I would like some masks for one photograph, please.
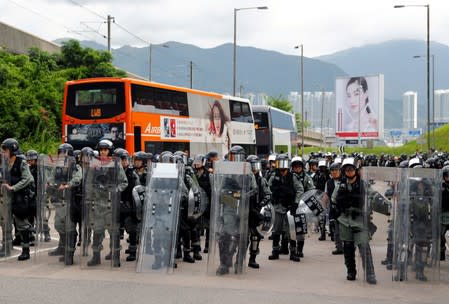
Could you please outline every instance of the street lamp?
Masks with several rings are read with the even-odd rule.
[[[434,98],[435,86],[434,88],[435,81],[434,76],[435,78],[435,72],[434,68],[435,68],[434,62],[434,58],[435,58],[434,54],[431,54],[432,75],[432,127],[433,125],[432,132],[432,146],[435,150],[435,103]],[[415,58],[422,58],[425,56],[420,55],[416,55],[412,57]]]
[[[427,147],[429,152],[430,150],[430,6],[431,5],[428,4],[424,5],[395,5],[394,8],[416,7],[425,7],[427,10],[427,50],[426,54],[427,68]]]
[[[303,44],[293,47],[296,49],[300,48],[301,50],[300,70],[301,84],[301,138],[301,150],[302,158],[304,158],[304,108],[304,70],[303,57],[304,59],[303,52]]]
[[[234,8],[234,34],[233,53],[233,96],[235,96],[236,92],[236,40],[237,12],[243,10],[250,10],[254,9],[261,10],[265,10],[269,8],[266,6],[259,6],[261,7],[256,7],[238,8]]]
[[[149,81],[152,81],[152,49],[153,45],[151,42],[149,45]],[[169,45],[165,44],[163,44],[159,46],[166,48],[169,48]]]

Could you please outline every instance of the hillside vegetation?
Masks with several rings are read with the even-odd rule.
[[[0,140],[10,137],[18,139],[23,151],[32,148],[43,153],[54,152],[61,139],[61,114],[64,85],[65,81],[91,77],[110,76],[125,76],[124,72],[115,68],[112,64],[112,57],[108,52],[95,50],[88,48],[82,48],[78,41],[70,40],[63,45],[61,53],[51,54],[42,51],[36,48],[30,49],[27,55],[12,54],[0,49]]]

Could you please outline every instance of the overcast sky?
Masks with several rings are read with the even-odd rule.
[[[112,15],[116,22],[144,40],[156,44],[171,41],[193,44],[204,48],[208,48],[233,41],[233,9],[260,6],[268,6],[268,10],[253,10],[239,11],[237,15],[237,44],[277,51],[288,54],[298,54],[298,50],[294,50],[294,46],[302,43],[304,47],[304,56],[311,57],[332,53],[348,48],[395,39],[426,39],[426,9],[422,7],[410,7],[399,9],[392,9],[395,4],[430,4],[431,40],[449,45],[449,0],[405,1],[385,0],[204,0],[25,0],[0,0],[0,21],[48,40],[52,40],[63,37],[71,37],[81,40],[93,40],[106,45],[106,40],[92,30],[98,31],[105,36],[107,32],[107,28],[100,16]],[[114,47],[128,44],[142,47],[143,43],[116,26],[112,26],[112,42]],[[76,5],[81,4],[84,8]]]

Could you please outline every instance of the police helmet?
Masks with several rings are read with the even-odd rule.
[[[276,169],[289,169],[291,164],[291,162],[287,154],[278,154],[276,158]]]
[[[81,155],[84,156],[88,156],[90,157],[94,155],[94,150],[91,148],[89,147],[85,147],[81,149]]]
[[[409,161],[407,160],[403,160],[405,161],[401,161],[399,164],[399,168],[408,168],[409,166]]]
[[[309,166],[316,165],[318,165],[318,161],[316,159],[312,158],[308,161]]]
[[[187,164],[188,160],[188,157],[186,153],[182,151],[176,151],[176,152],[172,154],[178,158],[181,158],[183,164]]]
[[[343,160],[342,159],[341,157],[337,157],[335,158],[333,163],[337,163],[341,164]]]
[[[37,160],[39,155],[38,156],[38,152],[34,150],[28,150],[25,155],[26,156],[26,160]]]
[[[235,146],[234,146],[230,149],[228,154],[229,160],[229,161],[238,162],[244,162],[246,159],[246,153],[242,146],[237,145]]]
[[[246,161],[250,163],[252,172],[253,171],[257,171],[258,173],[261,169],[261,163],[259,157],[255,155],[249,155],[246,159]]]
[[[425,164],[427,168],[436,168],[437,159],[433,157],[431,157],[426,160]],[[422,166],[422,163],[421,164]]]
[[[74,151],[73,153],[76,160],[79,161],[81,155],[81,151],[79,150],[74,150]]]
[[[269,162],[273,161],[274,163],[276,160],[276,154],[271,154],[270,156],[269,154],[268,160]]]
[[[443,177],[449,177],[449,165],[446,165],[446,166],[442,168],[442,171]]]
[[[72,156],[74,155],[73,152],[74,150],[72,145],[68,143],[64,143],[60,145],[59,146],[57,151],[58,155],[62,153],[63,154],[68,156]]]
[[[104,139],[100,140],[97,147],[97,148],[99,152],[101,149],[108,149],[109,151],[109,155],[111,155],[114,149],[114,145],[113,145],[112,141],[111,141],[107,139]]]
[[[423,165],[422,159],[421,159],[417,157],[410,159],[408,165],[409,169],[410,168],[422,167]]]
[[[296,165],[301,165],[299,166],[304,167],[304,163],[302,158],[300,156],[296,156],[292,158],[291,162],[291,166],[294,167]]]
[[[344,159],[342,164],[341,167],[343,171],[348,167],[351,166],[355,168],[353,169],[358,169],[359,164],[356,158],[352,157],[349,157]]]
[[[321,167],[323,167],[327,168],[328,166],[328,161],[326,159],[322,159],[318,161],[318,165],[319,169]]]
[[[20,154],[19,147],[20,149],[19,144],[17,140],[13,138],[10,138],[6,139],[2,142],[1,147],[4,150],[9,150],[11,154],[12,155],[16,155]]]
[[[173,153],[169,151],[163,151],[159,156],[159,162],[164,163],[174,163],[175,160],[174,159]]]
[[[335,170],[340,170],[341,168],[341,163],[339,162],[336,162],[332,163],[329,167],[330,171]]]
[[[197,154],[194,158],[192,163],[192,167],[199,169],[204,167],[206,163],[206,157],[202,154]]]

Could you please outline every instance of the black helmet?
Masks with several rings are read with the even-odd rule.
[[[409,161],[407,160],[403,160],[405,161],[401,161],[399,164],[399,168],[408,168],[409,164]]]
[[[178,158],[181,158],[183,164],[187,164],[188,158],[186,153],[182,151],[176,151],[176,152],[172,154]]]
[[[148,157],[147,153],[146,153],[142,151],[137,151],[139,152],[134,153],[133,158],[135,160],[141,160],[143,163],[145,165],[148,159]]]
[[[291,164],[290,160],[287,154],[280,154],[276,156],[276,169],[289,169]]]
[[[261,170],[261,163],[259,157],[255,155],[249,155],[246,159],[246,161],[250,163],[252,172],[253,171],[257,171],[257,172]]]
[[[85,147],[81,149],[81,155],[84,156],[88,156],[90,157],[94,155],[94,152],[92,148],[88,147]]]
[[[97,146],[97,150],[100,151],[102,149],[108,149],[109,151],[109,155],[112,155],[113,149],[114,151],[114,147],[113,142],[107,139],[103,139],[101,140],[100,140]]]
[[[174,159],[173,153],[169,151],[163,151],[159,156],[159,162],[164,163],[174,163],[175,160]]]
[[[4,150],[9,150],[11,154],[12,155],[16,155],[20,154],[19,147],[20,149],[19,144],[17,140],[13,138],[10,138],[6,139],[2,142],[1,147]]]
[[[74,150],[73,152],[74,156],[78,161],[81,155],[81,151],[79,150]]]
[[[73,153],[74,150],[72,145],[68,143],[64,143],[60,145],[59,146],[57,151],[58,155],[62,153],[63,154],[67,156],[71,156],[75,155]]]
[[[330,171],[335,170],[340,170],[341,168],[341,163],[339,162],[336,162],[332,163],[329,167]]]
[[[242,146],[237,145],[235,146],[234,146],[230,149],[228,154],[229,160],[229,161],[240,162],[244,162],[246,159],[246,153]]]
[[[129,155],[128,151],[122,148],[118,148],[114,150],[113,155],[121,159],[129,159],[130,155]]]
[[[25,155],[26,156],[26,160],[37,160],[39,155],[38,156],[38,152],[34,150],[28,150]]]
[[[442,168],[443,179],[445,177],[449,177],[449,165],[448,165]]]
[[[194,158],[192,163],[192,167],[196,168],[197,169],[201,168],[205,166],[206,159],[204,155],[202,154],[197,154]]]
[[[318,165],[318,161],[316,159],[312,158],[308,161],[309,166],[314,165]]]

